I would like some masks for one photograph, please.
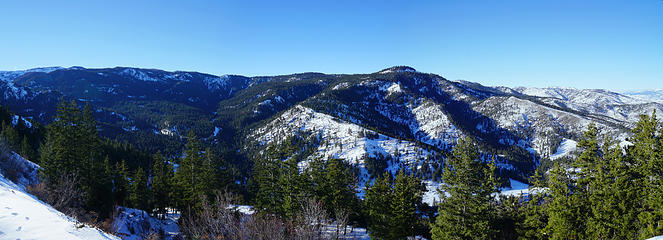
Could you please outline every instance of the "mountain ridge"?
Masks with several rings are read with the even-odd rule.
[[[487,154],[496,157],[510,177],[524,180],[542,160],[555,154],[565,140],[577,140],[588,123],[594,122],[606,133],[614,134],[621,141],[627,141],[629,131],[640,115],[663,110],[661,103],[649,101],[610,91],[598,89],[494,87],[466,81],[450,81],[436,74],[418,72],[413,67],[397,66],[366,74],[328,74],[312,72],[273,76],[210,75],[205,73],[124,67],[90,69],[79,67],[62,68],[54,67],[14,72],[0,72],[0,92],[5,93],[1,103],[21,115],[47,124],[54,114],[56,104],[62,98],[93,106],[102,135],[129,142],[148,152],[160,150],[169,154],[178,154],[177,146],[181,146],[186,131],[192,130],[211,144],[221,144],[249,155],[266,146],[269,142],[258,143],[250,137],[252,132],[269,127],[280,131],[291,128],[288,122],[276,121],[300,116],[289,111],[297,109],[353,124],[362,131],[351,131],[355,141],[368,141],[367,132],[397,140],[406,144],[381,153],[393,159],[412,159],[408,144],[426,150],[432,157],[424,168],[421,161],[411,167],[418,169],[436,169],[459,137],[471,137],[477,140]],[[304,128],[281,136],[301,134],[303,139],[324,135],[309,157],[330,156],[322,152],[322,144],[351,144],[347,141],[326,133],[320,128],[310,129]],[[379,155],[364,149],[363,160]],[[174,150],[164,149],[158,145],[171,145]],[[254,146],[245,150],[240,146]],[[315,123],[302,123],[302,127]],[[348,155],[342,151],[337,156]]]

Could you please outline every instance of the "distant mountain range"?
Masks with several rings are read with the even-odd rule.
[[[291,154],[303,154],[303,160],[317,156],[340,157],[356,163],[366,171],[366,160],[384,156],[390,159],[388,169],[408,168],[415,169],[429,168],[445,158],[458,137],[470,136],[479,142],[482,149],[496,158],[504,172],[510,176],[521,179],[530,174],[542,159],[547,159],[572,145],[570,141],[577,140],[590,122],[595,122],[604,133],[610,133],[624,143],[640,115],[663,111],[663,91],[659,90],[618,93],[599,89],[492,87],[465,81],[450,81],[438,75],[418,72],[412,67],[398,66],[367,74],[339,74],[305,73],[276,76],[249,77],[234,75],[216,76],[202,73],[121,67],[93,69],[79,67],[63,68],[58,67],[0,72],[0,103],[18,114],[45,124],[52,120],[58,101],[63,98],[91,105],[100,124],[100,131],[105,136],[128,141],[149,152],[164,150],[161,146],[177,146],[183,141],[180,136],[191,130],[211,144],[224,144],[245,154],[254,154],[269,144],[278,144],[294,136],[307,140],[306,150]]]

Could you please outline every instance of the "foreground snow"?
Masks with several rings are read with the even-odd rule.
[[[23,192],[21,187],[4,178],[4,176],[0,175],[0,239],[109,239],[120,239],[112,235],[103,232],[95,228],[82,225],[46,204],[40,201],[33,196]]]

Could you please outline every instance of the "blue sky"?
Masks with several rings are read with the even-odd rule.
[[[205,72],[214,74],[271,75],[313,71],[329,73],[365,73],[396,65],[409,65],[420,71],[435,73],[452,80],[461,79],[489,85],[520,86],[561,86],[581,88],[634,89],[663,88],[663,0],[609,1],[321,1],[239,1],[4,1],[0,10],[0,70],[13,70],[47,66],[64,66],[105,67],[124,66]]]

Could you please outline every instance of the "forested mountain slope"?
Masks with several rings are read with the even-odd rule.
[[[489,87],[467,81],[450,81],[438,75],[418,72],[413,67],[390,67],[371,74],[337,74],[305,73],[279,76],[251,77],[231,75],[217,76],[194,72],[169,72],[160,70],[119,67],[99,69],[53,67],[18,71],[0,72],[0,89],[3,97],[0,102],[18,114],[42,123],[49,123],[54,116],[57,102],[62,98],[90,104],[99,123],[102,135],[131,143],[150,154],[160,150],[168,155],[179,155],[187,131],[192,130],[208,143],[229,150],[240,150],[241,156],[250,156],[275,140],[280,141],[293,134],[305,139],[316,138],[308,145],[315,150],[307,151],[308,156],[342,157],[349,161],[362,161],[371,158],[397,159],[400,163],[414,167],[429,179],[439,175],[440,163],[459,137],[468,136],[476,139],[488,158],[495,157],[506,175],[522,179],[531,173],[541,159],[555,154],[563,141],[577,139],[588,123],[595,122],[604,133],[610,133],[624,141],[628,135],[626,129],[632,127],[639,115],[663,110],[660,103],[604,90],[584,90],[561,88],[525,88]],[[387,147],[379,139],[395,142]],[[417,159],[417,164],[405,159]]]

